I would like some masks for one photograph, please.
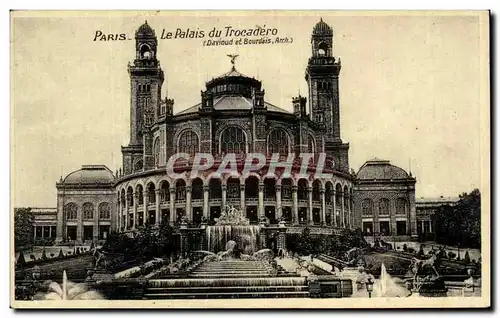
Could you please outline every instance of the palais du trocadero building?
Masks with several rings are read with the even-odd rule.
[[[387,235],[416,236],[415,178],[386,161],[377,159],[366,162],[357,173],[350,169],[348,158],[349,145],[341,139],[339,88],[341,66],[340,59],[333,56],[333,29],[321,20],[314,26],[311,37],[311,54],[305,70],[305,79],[308,85],[308,98],[298,96],[291,101],[293,113],[267,101],[262,83],[257,79],[241,74],[233,65],[228,72],[209,81],[201,93],[200,102],[190,107],[179,105],[183,110],[174,114],[174,100],[161,95],[164,74],[158,59],[159,48],[155,32],[146,22],[135,32],[135,60],[127,67],[130,78],[130,142],[122,148],[123,166],[115,174],[104,165],[86,165],[57,182],[57,241],[77,240],[84,241],[103,239],[111,231],[132,231],[148,223],[155,225],[166,221],[175,227],[181,222],[191,227],[198,227],[203,220],[211,222],[220,215],[223,207],[231,205],[242,209],[250,221],[256,223],[265,215],[270,226],[277,226],[278,220],[285,220],[289,229],[308,227],[321,229],[360,228],[367,234],[382,233]],[[272,176],[267,175],[267,166],[244,177],[241,172],[219,176],[215,173],[223,155],[234,153],[241,164],[247,152],[266,154],[279,153],[284,159],[291,153],[325,153],[327,157],[325,167],[327,177],[316,178],[313,168],[309,169],[306,177],[298,177],[300,159],[294,164],[290,175],[278,172]],[[199,173],[197,178],[171,179],[165,167],[169,157],[176,153],[194,154],[198,152],[211,153],[215,159],[215,167]],[[190,161],[176,163],[176,172],[189,171]]]

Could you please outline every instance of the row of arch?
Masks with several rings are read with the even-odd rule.
[[[398,215],[406,215],[409,209],[408,199],[402,198],[398,198],[395,200],[395,213]],[[390,215],[392,210],[391,205],[391,200],[385,198],[381,198],[378,202],[378,215]],[[365,216],[372,216],[374,213],[374,200],[368,198],[361,201],[362,214]]]
[[[75,221],[79,219],[79,214],[82,213],[83,220],[94,220],[95,214],[94,204],[90,202],[84,202],[80,208],[76,203],[70,202],[65,205],[64,210],[64,215],[66,220],[75,220]],[[111,204],[107,202],[103,202],[98,205],[98,218],[101,219],[106,220],[111,218]]]
[[[241,128],[236,126],[229,126],[222,131],[219,136],[216,150],[220,153],[233,153],[240,154],[249,152],[249,140],[247,137],[247,132]],[[285,156],[289,153],[293,152],[292,147],[292,140],[289,133],[283,128],[275,128],[268,133],[267,140],[267,153],[278,153]],[[198,134],[193,130],[188,128],[180,132],[176,140],[176,149],[178,153],[183,153],[194,154],[200,151],[200,139]],[[310,153],[316,153],[316,146],[314,138],[311,134],[307,134],[307,151]],[[155,157],[155,161],[158,166],[160,159],[160,140],[158,136],[154,141],[153,146]]]
[[[156,182],[151,180],[147,181],[145,187],[141,181],[135,185],[125,185],[120,188],[118,192],[122,205],[132,206],[135,199],[139,205],[143,204],[146,197],[149,204],[156,203],[156,193],[159,192],[161,202],[165,202],[170,200],[170,193],[174,193],[176,202],[181,202],[186,200],[186,192],[191,191],[191,200],[199,200],[203,199],[204,191],[207,190],[211,199],[217,199],[222,197],[222,192],[223,186],[226,190],[226,195],[228,199],[235,198],[239,198],[244,187],[245,198],[258,198],[259,188],[263,191],[264,199],[269,199],[276,198],[277,191],[281,191],[281,200],[292,200],[292,191],[297,190],[297,200],[307,200],[309,191],[311,192],[313,201],[320,201],[321,193],[324,192],[326,203],[331,203],[334,195],[339,199],[343,196],[346,197],[352,197],[352,187],[336,182],[329,180],[323,181],[319,179],[312,181],[302,178],[295,180],[292,178],[275,179],[270,177],[260,178],[256,175],[251,175],[244,179],[237,176],[229,176],[226,178],[216,178],[212,177],[205,180],[198,178],[191,180],[178,179],[174,181],[162,180]]]

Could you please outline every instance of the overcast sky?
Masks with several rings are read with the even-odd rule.
[[[252,17],[237,14],[208,17],[198,13],[163,16],[147,14],[108,17],[104,12],[97,17],[56,16],[49,18],[15,18],[12,23],[12,186],[14,206],[56,206],[56,184],[60,177],[80,168],[82,164],[104,164],[114,171],[121,166],[120,147],[129,143],[130,85],[126,64],[135,58],[135,40],[117,41],[93,41],[97,30],[107,34],[123,33],[133,39],[134,31],[147,19],[159,38],[163,30],[175,32],[176,28],[209,31],[215,27],[253,28],[257,25],[267,28],[277,28],[279,36],[293,38],[293,43],[286,44],[208,47],[201,45],[205,39],[159,39],[158,57],[166,76],[161,95],[176,99],[173,111],[177,112],[200,102],[200,93],[206,81],[228,71],[231,65],[226,54],[239,54],[236,64],[238,71],[263,81],[266,101],[292,111],[291,99],[299,93],[307,93],[304,71],[311,53],[310,38],[312,29],[321,16],[334,30],[334,56],[341,56],[340,94],[342,139],[350,144],[349,158],[351,167],[357,171],[366,160],[377,157],[408,170],[411,160],[411,171],[417,179],[416,197],[454,196],[480,186],[480,79],[486,75],[480,72],[479,20],[477,16],[352,16],[347,11],[337,16],[324,12],[301,17],[296,14]]]

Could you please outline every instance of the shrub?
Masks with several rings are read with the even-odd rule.
[[[407,252],[409,253],[413,253],[411,254],[415,253],[415,249],[411,247],[409,248],[407,248]]]
[[[36,260],[35,256],[32,254],[30,254],[30,259],[34,261],[35,260]]]
[[[408,247],[406,243],[404,244],[403,245],[403,251],[406,252],[408,251]]]
[[[52,258],[56,255],[54,253],[50,253],[50,257]]]
[[[62,249],[61,247],[58,257],[61,258],[65,257],[64,256]]]
[[[72,253],[73,252],[69,251],[68,250],[67,255],[71,255]]]
[[[455,253],[450,251],[447,255],[449,259],[453,259],[458,255],[456,254]]]

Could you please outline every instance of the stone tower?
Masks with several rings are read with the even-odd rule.
[[[153,145],[153,134],[151,131],[151,127],[157,119],[161,111],[161,90],[164,79],[164,74],[157,59],[157,39],[154,31],[146,22],[139,27],[135,33],[135,50],[136,55],[133,64],[129,64],[128,71],[130,76],[131,90],[130,121],[130,139],[128,147],[122,147],[124,173],[127,174],[149,168],[154,166]]]
[[[340,59],[333,56],[333,29],[321,19],[314,27],[311,38],[311,45],[312,53],[307,65],[305,78],[308,84],[309,102],[309,111],[310,119],[322,128],[324,132],[325,152],[334,158],[337,169],[346,172],[349,170],[348,157],[348,151],[349,145],[342,143],[340,125],[339,88],[339,75],[341,67]]]
[[[130,145],[143,144],[143,135],[153,123],[159,112],[159,108],[161,96],[161,89],[164,79],[164,74],[157,59],[157,39],[154,31],[146,22],[139,27],[135,34],[136,48],[136,57],[133,63],[128,69],[130,75],[131,87],[131,105],[130,128]]]

